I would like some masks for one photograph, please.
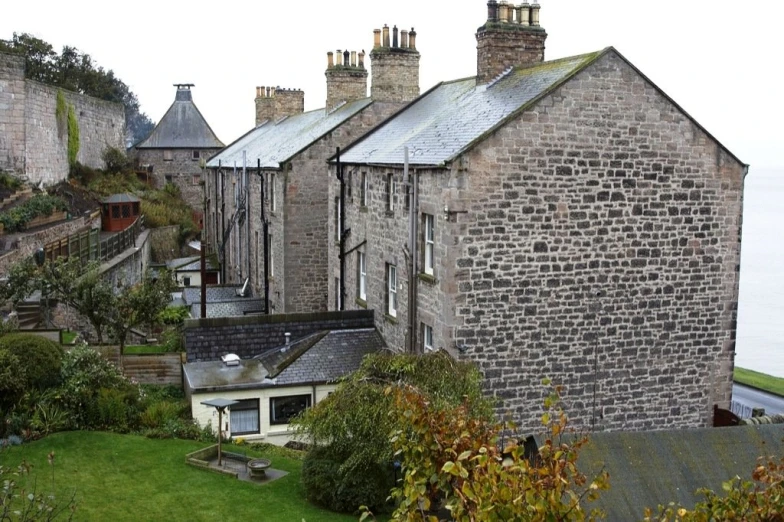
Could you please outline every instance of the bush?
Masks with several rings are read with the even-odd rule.
[[[177,403],[169,401],[162,401],[150,404],[140,416],[140,423],[142,427],[153,429],[163,427],[168,421],[181,419],[182,406]]]
[[[43,389],[59,385],[60,375],[63,358],[63,351],[59,344],[42,337],[35,335],[20,333],[15,333],[0,337],[0,353],[4,351],[18,359],[19,372],[25,375],[25,384],[26,388]]]
[[[6,349],[0,349],[0,409],[5,408],[9,408],[15,404],[25,391],[27,380],[26,371],[26,367],[22,365],[18,357]],[[2,427],[0,427],[0,433],[2,433]]]
[[[95,402],[97,427],[122,433],[126,433],[136,425],[137,412],[136,407],[138,403],[138,393],[134,394],[134,389],[127,387],[123,387],[119,389],[102,388],[99,392]]]
[[[92,183],[94,179],[100,176],[101,172],[83,164],[77,161],[76,163],[70,166],[69,177],[78,181],[82,185],[86,186]]]
[[[13,208],[6,212],[0,213],[0,221],[4,226],[6,232],[18,232],[26,229],[28,223],[37,217],[44,216],[50,216],[55,210],[67,210],[65,202],[59,197],[46,194],[37,194],[20,205]]]
[[[131,162],[126,155],[125,152],[113,147],[109,146],[102,153],[101,157],[104,162],[106,171],[111,174],[123,173],[127,171],[131,168]]]

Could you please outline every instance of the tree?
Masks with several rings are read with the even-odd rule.
[[[375,354],[366,357],[358,370],[344,379],[334,392],[294,421],[299,437],[313,443],[302,467],[314,473],[302,472],[306,493],[311,500],[337,511],[356,511],[361,504],[378,509],[384,507],[395,476],[393,447],[389,440],[390,433],[399,426],[399,418],[391,416],[393,397],[385,393],[385,389],[392,384],[407,383],[417,387],[435,404],[462,404],[476,417],[489,419],[492,415],[491,403],[484,397],[481,388],[481,375],[473,364],[456,361],[444,352],[422,356],[399,354]]]
[[[149,271],[144,274],[141,282],[136,285],[124,287],[114,300],[110,313],[110,329],[114,338],[120,345],[120,353],[123,354],[128,333],[134,327],[145,324],[151,325],[157,321],[158,316],[171,301],[171,293],[175,288],[174,279],[165,271],[154,279]]]
[[[0,51],[10,53],[19,54],[25,57],[25,74],[27,78],[105,100],[123,104],[125,108],[127,138],[135,143],[146,137],[155,126],[147,115],[140,110],[140,105],[137,97],[124,82],[117,78],[112,70],[106,70],[94,63],[90,55],[81,52],[74,47],[64,46],[59,56],[50,44],[27,33],[14,33],[11,41],[0,41]]]
[[[450,512],[450,518],[457,521],[567,521],[592,520],[603,516],[599,511],[585,512],[584,503],[597,497],[600,490],[608,489],[608,475],[604,470],[590,481],[577,467],[579,449],[588,442],[586,437],[566,436],[567,418],[560,406],[560,388],[554,386],[545,401],[545,412],[541,420],[547,434],[539,450],[526,452],[525,447],[512,437],[502,437],[510,427],[472,415],[466,405],[440,405],[430,400],[421,390],[409,385],[388,387],[387,393],[394,398],[392,413],[399,427],[392,438],[396,454],[403,464],[403,480],[392,492],[392,498],[399,502],[392,519],[399,520],[437,522],[436,508],[442,506]]]

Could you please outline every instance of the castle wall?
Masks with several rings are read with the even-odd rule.
[[[80,147],[76,161],[93,168],[104,168],[101,155],[107,146],[124,149],[125,116],[123,105],[100,100],[29,80],[24,80],[24,60],[7,54],[0,54],[0,167],[26,175],[32,183],[54,184],[67,178],[69,170],[67,151],[68,136],[66,127],[61,124],[59,129],[56,116],[57,92],[62,91],[67,102],[74,107],[80,133]]]

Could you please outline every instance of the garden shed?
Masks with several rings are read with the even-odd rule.
[[[115,194],[106,199],[101,202],[102,231],[107,232],[116,232],[124,230],[134,223],[140,217],[140,201],[137,197],[124,193],[122,194]]]

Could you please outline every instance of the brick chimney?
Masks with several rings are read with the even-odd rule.
[[[487,22],[479,28],[476,35],[477,41],[477,80],[479,84],[487,83],[510,67],[524,66],[544,61],[545,42],[547,35],[545,31],[539,24],[540,5],[535,2],[531,4],[524,2],[518,5],[504,1],[489,0],[487,4],[488,12]]]
[[[337,50],[335,55],[331,52],[327,53],[328,61],[328,66],[325,74],[327,82],[327,91],[326,110],[330,111],[342,103],[347,103],[366,98],[367,94],[367,81],[368,73],[364,64],[365,52]]]
[[[304,112],[304,91],[296,89],[285,89],[278,87],[268,87],[262,86],[256,88],[256,96],[255,100],[256,110],[256,126],[268,120],[275,121],[285,116],[292,116]]]
[[[376,101],[401,103],[411,101],[419,95],[419,68],[420,54],[416,48],[416,33],[413,28],[409,31],[403,30],[399,32],[396,26],[392,28],[390,36],[390,28],[386,24],[382,30],[374,29],[374,47],[370,54],[372,82],[371,89],[371,97]]]

